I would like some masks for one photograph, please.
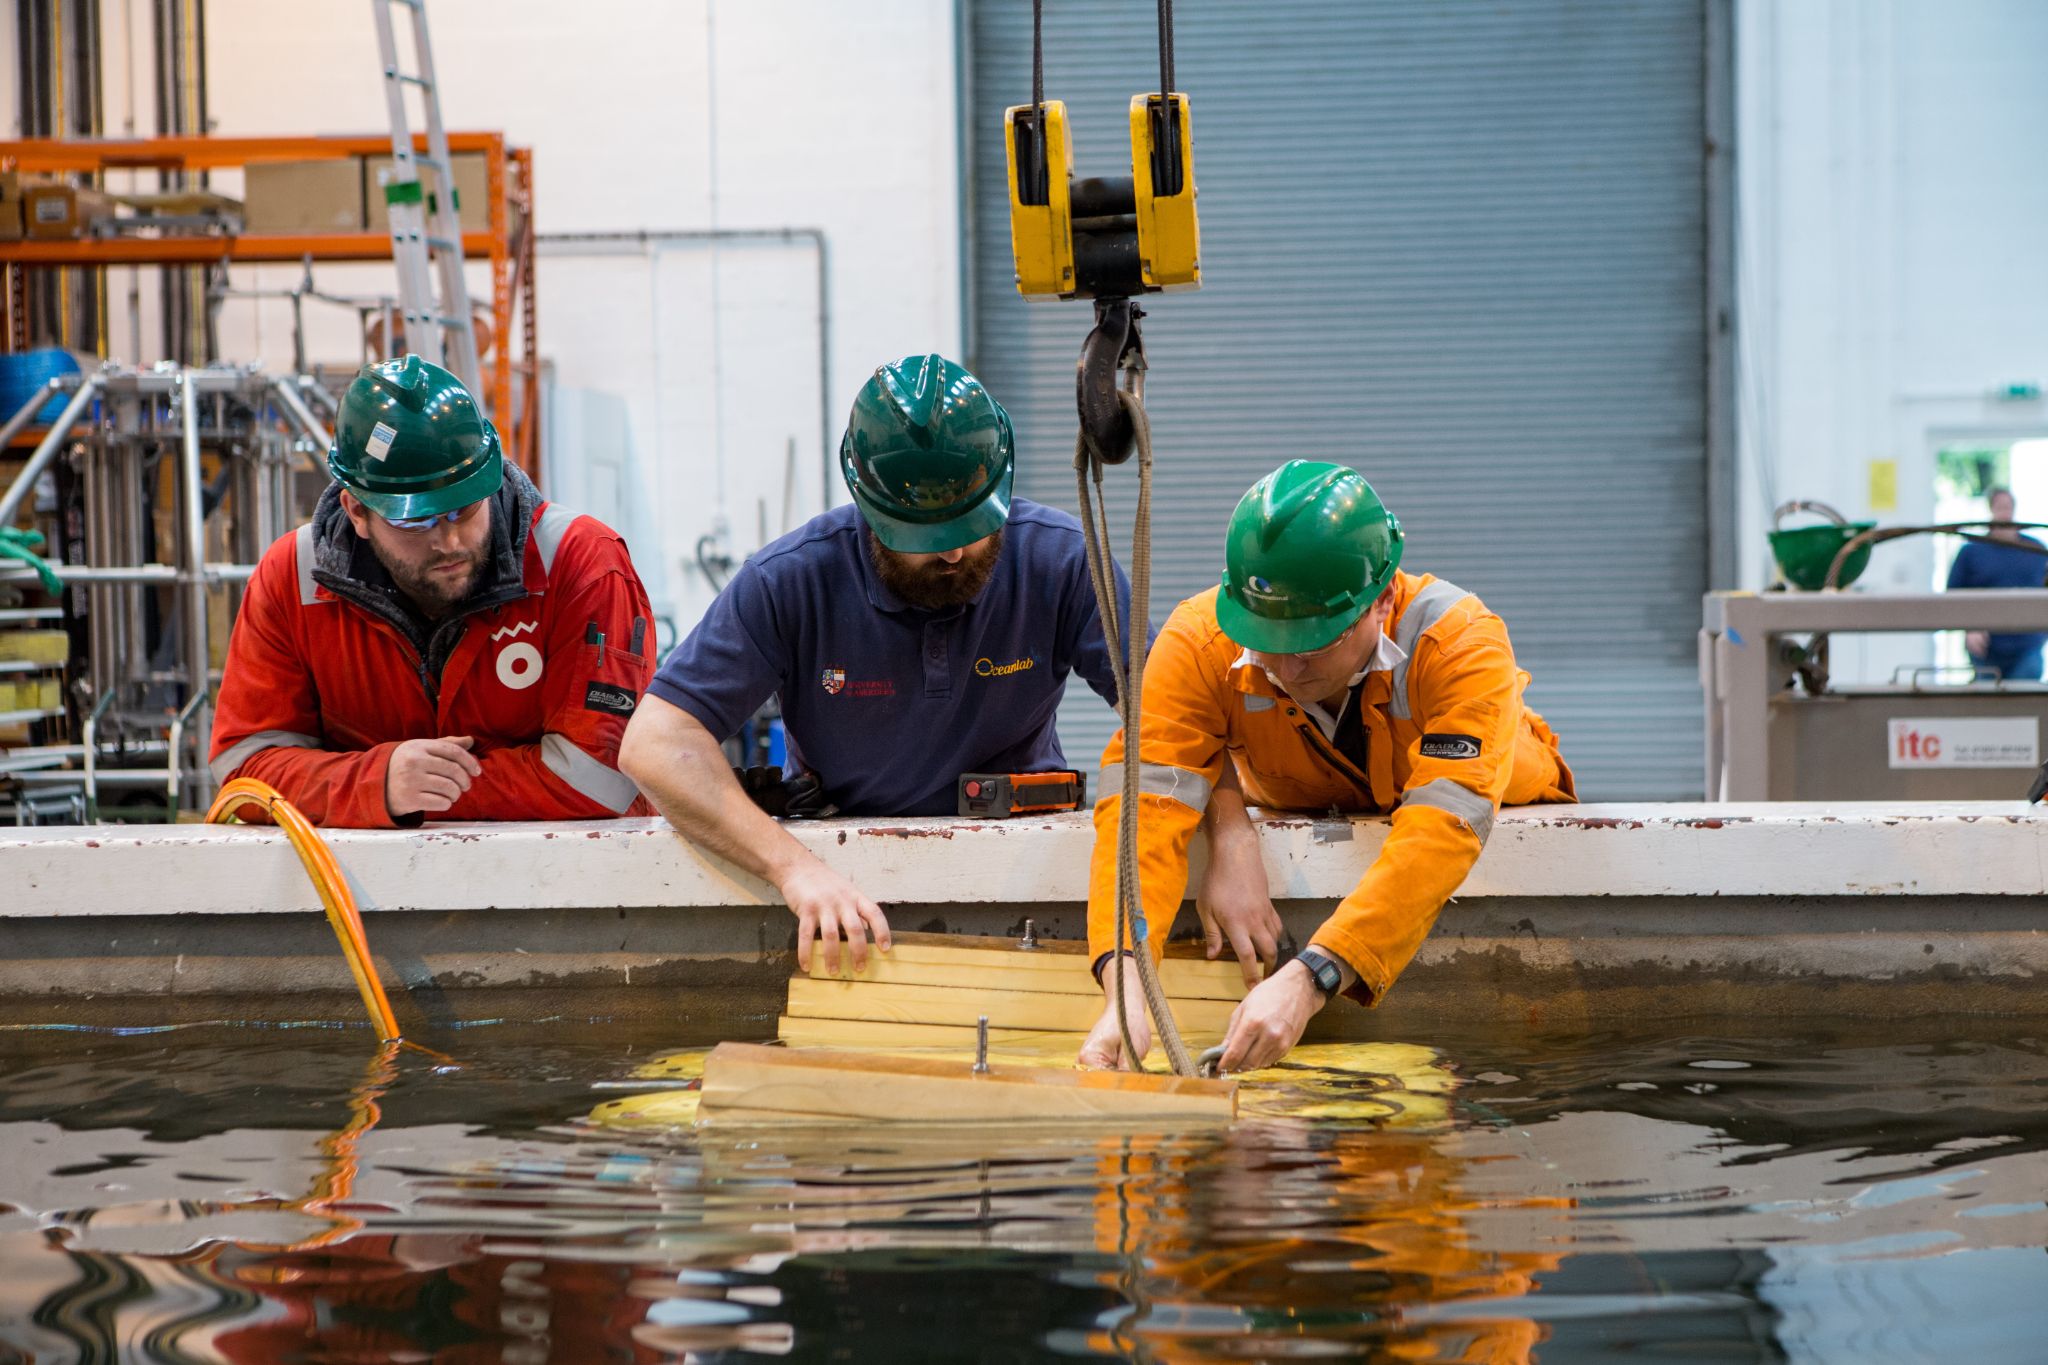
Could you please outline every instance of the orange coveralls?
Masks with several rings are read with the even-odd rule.
[[[1160,632],[1144,667],[1138,858],[1149,946],[1157,957],[1186,894],[1189,844],[1229,755],[1247,804],[1287,811],[1392,813],[1391,833],[1366,875],[1310,940],[1357,971],[1356,999],[1376,1004],[1416,953],[1442,907],[1467,876],[1502,805],[1574,801],[1573,780],[1547,724],[1521,700],[1530,676],[1517,668],[1504,623],[1471,594],[1431,576],[1397,573],[1387,634],[1409,657],[1394,669],[1370,671],[1359,685],[1368,763],[1363,771],[1341,756],[1313,719],[1217,626],[1215,588],[1181,603]],[[1095,958],[1115,946],[1117,836],[1126,742],[1120,730],[1104,752],[1089,896],[1090,955]]]

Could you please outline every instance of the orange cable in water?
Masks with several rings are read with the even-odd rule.
[[[258,806],[286,833],[315,887],[382,1043],[401,1041],[400,1033],[385,992],[375,972],[360,915],[343,872],[312,824],[272,787],[251,778],[235,778],[224,787],[206,814],[206,823],[227,823],[244,805]]]

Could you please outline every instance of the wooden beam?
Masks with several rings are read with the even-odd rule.
[[[796,976],[791,980],[785,1013],[791,1016],[824,1019],[874,1020],[900,1023],[974,1025],[985,1014],[992,1028],[1085,1031],[1093,1026],[1103,1009],[1101,996],[1037,991],[963,989],[951,986],[872,983]],[[1195,999],[1171,1001],[1177,1022],[1188,1032],[1223,1032],[1234,1006],[1232,1001]]]
[[[962,1061],[789,1049],[755,1044],[723,1043],[707,1057],[699,1110],[702,1122],[714,1122],[721,1111],[744,1111],[749,1119],[850,1119],[876,1121],[1230,1121],[1236,1114],[1236,1082],[1136,1073],[993,1064],[979,1075]]]
[[[925,1049],[971,1052],[976,1045],[977,1029],[974,1025],[950,1025],[783,1016],[777,1022],[777,1038],[794,1048],[819,1046],[848,1048]],[[991,1027],[989,1034],[991,1048],[1064,1050],[1069,1060],[1078,1050],[1085,1034],[1080,1031]]]
[[[823,953],[814,949],[809,975],[819,981],[855,981],[888,984],[947,986],[978,990],[1021,990],[1084,995],[1100,1000],[1102,992],[1090,973],[1085,954],[1020,950],[1007,941],[920,934],[917,939],[941,942],[899,940],[888,954],[871,952],[866,970],[856,975],[844,951],[836,975],[825,966]],[[1234,957],[1212,962],[1202,958],[1171,957],[1161,964],[1161,979],[1170,999],[1240,1000],[1246,994],[1241,972]]]

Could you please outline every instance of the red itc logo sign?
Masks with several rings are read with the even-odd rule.
[[[1925,735],[1914,729],[1900,729],[1895,736],[1895,758],[1909,760],[1932,761],[1940,759],[1942,750],[1942,739],[1937,735]]]

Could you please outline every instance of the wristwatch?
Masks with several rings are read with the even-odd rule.
[[[1342,985],[1342,969],[1338,962],[1314,947],[1308,947],[1299,951],[1295,958],[1308,970],[1314,984],[1326,1003],[1337,995]]]

